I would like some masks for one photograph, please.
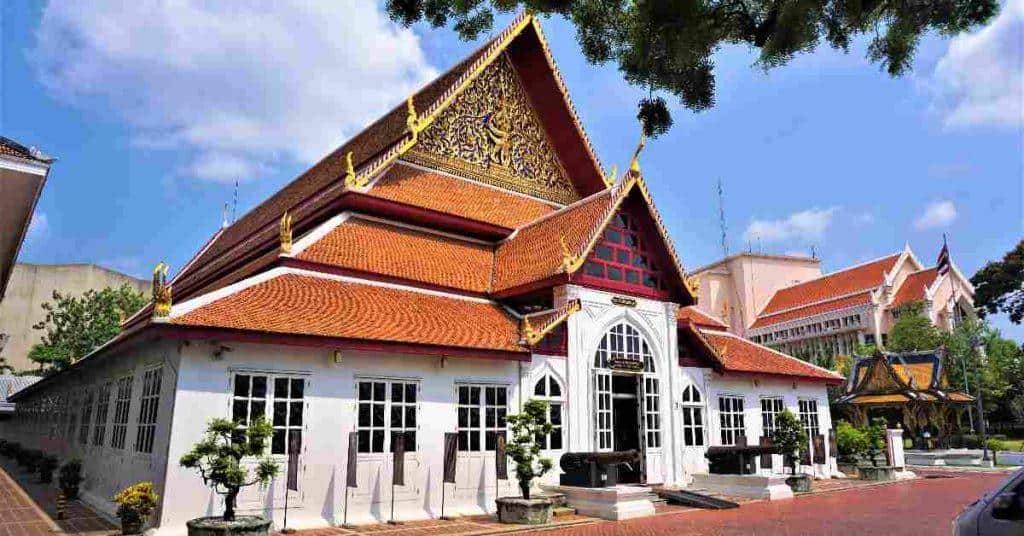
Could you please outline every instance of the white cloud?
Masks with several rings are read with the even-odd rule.
[[[953,202],[947,200],[931,202],[925,209],[923,213],[916,218],[913,225],[916,230],[925,230],[933,228],[949,226],[957,217],[957,211]]]
[[[286,158],[305,164],[314,162],[437,74],[428,64],[417,35],[390,22],[373,0],[284,0],[276,2],[212,2],[155,0],[90,2],[49,2],[44,11],[31,57],[41,80],[53,96],[83,109],[120,118],[128,124],[137,145],[185,152],[187,159],[180,172],[202,179],[224,181],[255,178]]]
[[[776,242],[790,240],[812,241],[822,238],[839,207],[831,207],[823,209],[814,208],[794,213],[783,219],[771,220],[753,220],[747,228],[744,234],[744,239],[748,241],[762,240],[766,242]]]
[[[1013,127],[1024,125],[1024,26],[1024,0],[1006,0],[998,17],[987,26],[975,32],[958,36],[952,39],[944,56],[938,61],[929,84],[933,93],[933,105],[941,112],[946,127],[959,127],[977,125],[989,125]]]

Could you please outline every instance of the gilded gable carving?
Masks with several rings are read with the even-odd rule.
[[[418,141],[407,156],[408,160],[467,178],[562,203],[577,201],[578,196],[559,161],[511,63],[503,54],[479,75],[419,137]]]

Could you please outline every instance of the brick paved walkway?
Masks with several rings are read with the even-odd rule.
[[[603,522],[583,527],[541,532],[527,533],[539,536],[671,536],[681,534],[727,536],[734,535],[782,535],[786,536],[825,535],[835,536],[881,534],[888,536],[916,536],[949,535],[951,521],[965,506],[996,486],[1007,476],[1005,472],[946,473],[944,478],[928,478],[847,489],[839,492],[804,495],[791,500],[754,502],[737,509],[720,511],[689,511],[621,522]]]
[[[303,530],[296,533],[302,536],[335,536],[358,535],[389,536],[460,536],[494,534],[513,532],[521,532],[529,527],[522,525],[500,524],[494,516],[470,516],[452,520],[429,520],[405,522],[399,525],[381,524],[364,525],[348,529],[337,527]],[[545,528],[575,526],[589,524],[600,520],[576,515],[560,515],[552,518],[552,523]]]
[[[95,512],[75,501],[69,501],[66,506],[64,519],[56,520],[55,503],[56,489],[53,484],[38,484],[34,475],[27,474],[9,460],[0,460],[0,536],[43,536],[57,533],[78,536],[108,536],[120,533],[114,526],[98,516]]]

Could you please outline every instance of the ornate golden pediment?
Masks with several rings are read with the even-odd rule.
[[[418,137],[416,144],[405,157],[426,166],[492,185],[562,203],[571,203],[579,198],[559,161],[510,61],[503,55],[486,69]]]

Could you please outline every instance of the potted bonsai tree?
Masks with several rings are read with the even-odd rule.
[[[868,450],[869,442],[866,433],[846,421],[839,421],[836,427],[836,440],[838,452],[838,467],[840,471],[851,476],[856,476],[858,466]]]
[[[139,482],[120,491],[114,498],[114,502],[118,504],[117,515],[121,522],[122,534],[127,535],[141,534],[143,527],[156,506],[159,498],[154,489],[152,482]]]
[[[82,465],[81,460],[76,458],[70,460],[61,467],[59,473],[59,485],[66,499],[77,499],[79,494],[79,488],[82,481]]]
[[[235,509],[241,488],[257,484],[265,487],[278,472],[278,465],[266,455],[266,442],[273,432],[273,426],[262,417],[250,423],[247,427],[226,419],[214,419],[209,422],[205,437],[180,459],[180,465],[198,471],[205,484],[224,497],[224,511],[222,516],[193,519],[187,522],[189,536],[266,535],[271,521],[261,516],[236,516]],[[241,461],[246,458],[258,459],[254,472],[244,466]]]
[[[794,492],[803,492],[810,491],[811,479],[809,475],[798,474],[800,452],[805,449],[808,439],[798,418],[789,409],[785,409],[776,416],[776,428],[771,435],[773,444],[781,450],[787,463],[791,466],[791,476],[785,480]]]
[[[507,454],[515,464],[516,476],[521,492],[522,497],[504,497],[496,499],[499,521],[507,523],[530,524],[545,524],[551,521],[552,502],[546,498],[531,498],[531,487],[533,479],[541,477],[552,468],[552,460],[540,456],[541,448],[538,439],[550,433],[553,428],[547,419],[548,403],[537,400],[529,400],[524,404],[523,412],[517,415],[508,415],[507,420],[513,437],[507,448]]]
[[[895,478],[895,469],[886,463],[878,463],[887,461],[885,453],[885,432],[887,424],[884,418],[876,417],[864,431],[867,442],[866,456],[870,461],[870,465],[861,464],[858,468],[861,478],[868,480],[891,480]]]

